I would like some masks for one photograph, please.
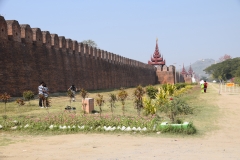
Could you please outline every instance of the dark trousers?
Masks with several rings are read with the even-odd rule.
[[[42,107],[42,95],[39,95],[39,106]]]

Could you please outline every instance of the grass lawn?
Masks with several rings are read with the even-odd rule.
[[[201,94],[200,90],[200,86],[196,85],[186,93],[182,96],[193,109],[193,114],[188,115],[184,115],[178,116],[181,120],[191,122],[193,123],[197,130],[197,135],[202,135],[213,130],[217,129],[215,122],[218,117],[218,107],[213,103],[216,101],[216,97],[217,91],[209,87],[207,94]],[[70,99],[67,95],[67,93],[50,93],[51,107],[48,109],[38,107],[38,99],[35,95],[35,99],[28,102],[23,106],[18,106],[15,100],[22,97],[12,97],[6,105],[6,113],[8,117],[13,120],[20,117],[28,117],[33,118],[46,117],[51,114],[59,114],[64,112],[66,106],[70,105]],[[102,107],[102,117],[111,117],[112,115],[110,107],[109,96],[110,93],[114,93],[116,94],[120,91],[118,89],[114,90],[106,90],[90,91],[87,97],[96,99],[98,94],[102,94],[106,103]],[[134,100],[133,93],[136,88],[128,88],[126,90],[129,96],[128,97],[125,104],[125,117],[138,117],[137,111],[134,106]],[[77,116],[83,116],[82,105],[82,99],[78,91],[76,94],[76,101],[71,103],[71,107],[76,107],[76,111],[71,111],[70,114],[74,114]],[[116,117],[121,117],[123,113],[122,112],[122,104],[118,101],[115,106],[113,116]],[[4,110],[4,103],[0,103],[0,125],[3,120]],[[168,117],[167,117],[162,113],[157,112],[157,115],[160,117],[161,121],[170,121]],[[99,108],[94,100],[95,105],[93,110],[99,111]],[[143,109],[140,116],[147,118],[144,113]],[[98,114],[90,114],[95,117],[100,115]],[[156,85],[157,88],[161,85]]]

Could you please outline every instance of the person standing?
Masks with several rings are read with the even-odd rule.
[[[201,93],[204,93],[204,84],[203,83],[199,86],[201,86]]]
[[[204,93],[206,93],[207,88],[208,84],[205,79],[204,82]]]
[[[48,100],[49,94],[49,90],[46,84],[44,82],[43,87],[43,105],[45,108],[49,107]]]
[[[43,96],[44,98],[43,93],[43,86],[44,82],[41,82],[39,86],[38,87],[39,103],[39,107],[42,108],[43,108],[42,101],[43,103]]]
[[[72,94],[72,101],[75,102],[75,94],[77,90],[78,89],[74,86],[76,85],[71,85],[69,89],[67,90],[70,90]]]

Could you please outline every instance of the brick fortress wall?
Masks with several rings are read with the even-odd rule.
[[[168,68],[166,65],[160,66],[162,65],[158,66],[157,67],[156,74],[158,78],[158,82],[161,84],[175,84],[175,67],[172,65],[171,64]]]
[[[22,96],[22,92],[25,90],[31,90],[37,93],[37,88],[40,82],[43,81],[47,84],[51,92],[64,92],[74,83],[76,87],[88,90],[111,89],[123,87],[135,87],[140,84],[143,86],[156,83],[156,70],[153,66],[117,55],[103,50],[97,49],[70,39],[66,39],[65,37],[52,34],[48,31],[42,31],[38,28],[31,28],[30,25],[19,25],[18,21],[12,20],[5,20],[4,17],[0,16],[0,93],[6,92],[14,96]]]

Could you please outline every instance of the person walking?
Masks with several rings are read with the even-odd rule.
[[[42,81],[38,87],[38,91],[39,101],[39,107],[42,108],[43,108],[43,96],[44,98],[43,93],[43,86],[44,82]]]
[[[205,79],[204,82],[204,93],[206,93],[207,88],[208,84]]]
[[[68,90],[69,91],[70,90],[72,94],[72,101],[75,102],[75,94],[77,90],[77,89],[74,84],[70,86]]]
[[[201,86],[201,93],[204,93],[204,84],[203,83],[199,86]]]
[[[48,100],[49,94],[49,90],[46,84],[44,82],[43,87],[43,105],[45,108],[49,107]]]

